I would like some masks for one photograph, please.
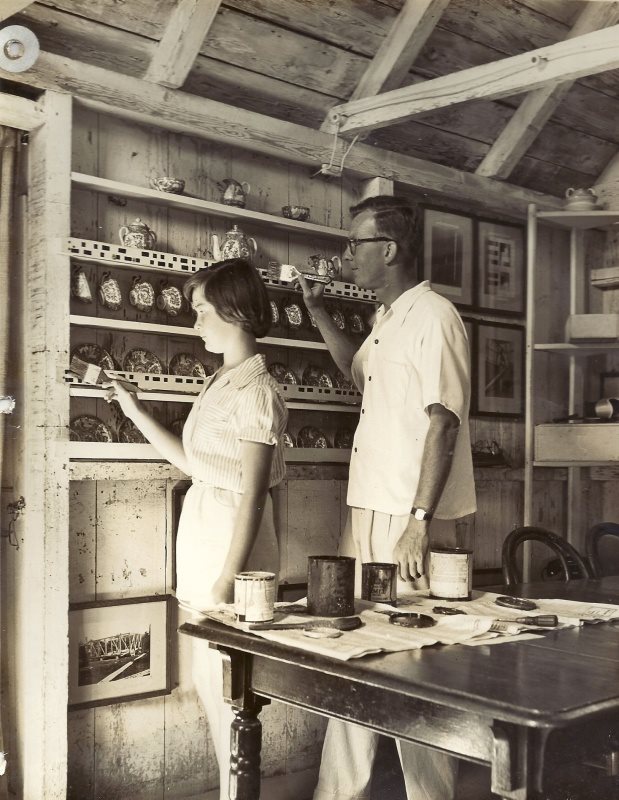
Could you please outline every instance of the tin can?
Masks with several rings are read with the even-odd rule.
[[[265,622],[272,621],[274,617],[275,585],[275,574],[270,572],[255,571],[236,573],[234,588],[234,609],[237,620],[243,622]]]
[[[370,562],[362,563],[362,576],[361,595],[362,599],[374,602],[391,604],[395,604],[397,599],[397,564],[392,563]]]
[[[430,596],[437,599],[456,600],[471,599],[473,551],[462,548],[435,547],[430,550],[430,573],[429,578]]]
[[[349,557],[317,556],[308,556],[308,585],[307,606],[311,615],[332,617],[354,615],[354,594],[355,558]]]

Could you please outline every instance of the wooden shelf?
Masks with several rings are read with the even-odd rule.
[[[534,437],[534,466],[598,466],[619,461],[619,423],[599,421],[590,423],[584,422],[544,424],[535,426]]]
[[[99,328],[155,334],[181,336],[187,336],[200,339],[198,331],[188,326],[178,326],[108,318],[71,314],[69,320],[71,325],[84,327]],[[327,346],[322,342],[272,337],[265,337],[258,340],[258,344],[283,347],[320,350],[327,351]]]
[[[309,222],[303,222],[265,213],[226,205],[182,194],[174,194],[97,177],[81,173],[73,172],[71,178],[73,185],[78,188],[136,199],[155,204],[190,212],[229,218],[231,222],[238,220],[244,220],[266,225],[270,227],[302,234],[311,234],[322,237],[328,237],[343,240],[348,238],[348,232],[342,229],[328,227]]]
[[[81,460],[98,462],[117,461],[146,461],[165,462],[152,445],[148,444],[105,443],[93,442],[79,442],[71,441],[69,445],[69,457],[71,461]],[[326,448],[284,448],[286,463],[349,463],[351,449]]]
[[[619,222],[619,210],[615,211],[605,210],[575,211],[563,210],[565,211],[539,211],[537,214],[538,219],[557,225],[568,228],[575,228],[583,230],[607,226]]]
[[[554,353],[561,355],[584,357],[602,354],[619,350],[619,341],[615,342],[597,342],[551,343],[538,343],[533,346],[536,351],[540,351]]]

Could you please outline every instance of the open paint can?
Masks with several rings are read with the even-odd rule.
[[[237,620],[243,622],[267,622],[274,620],[275,582],[275,573],[260,571],[250,571],[236,574],[234,585],[234,609]]]
[[[361,595],[362,599],[374,602],[391,604],[395,604],[397,599],[397,573],[398,565],[393,563],[373,562],[367,562],[362,564],[362,576]]]
[[[318,616],[336,617],[354,615],[354,607],[355,558],[349,557],[319,556],[308,556],[308,585],[307,606],[310,614]]]
[[[429,580],[430,596],[437,599],[454,600],[471,599],[472,581],[473,551],[462,548],[437,547],[430,550],[430,569]]]

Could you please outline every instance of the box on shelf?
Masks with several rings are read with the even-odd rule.
[[[589,423],[542,424],[535,427],[535,462],[559,462],[581,464],[619,461],[619,423],[605,422],[601,421]]]
[[[578,314],[574,315],[570,315],[566,323],[566,341],[587,341],[596,340],[615,341],[619,340],[619,314]]]

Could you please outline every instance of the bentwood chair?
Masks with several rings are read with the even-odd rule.
[[[577,550],[565,540],[553,532],[543,528],[534,526],[517,527],[509,533],[504,541],[502,549],[502,568],[504,584],[509,585],[522,582],[516,556],[518,548],[526,541],[538,541],[552,550],[557,557],[563,574],[564,582],[572,579],[592,577],[587,563]]]
[[[587,533],[585,541],[585,550],[591,573],[593,577],[597,578],[607,574],[601,564],[599,549],[599,543],[602,538],[606,536],[610,536],[619,537],[619,523],[607,522],[603,522],[593,526]]]

